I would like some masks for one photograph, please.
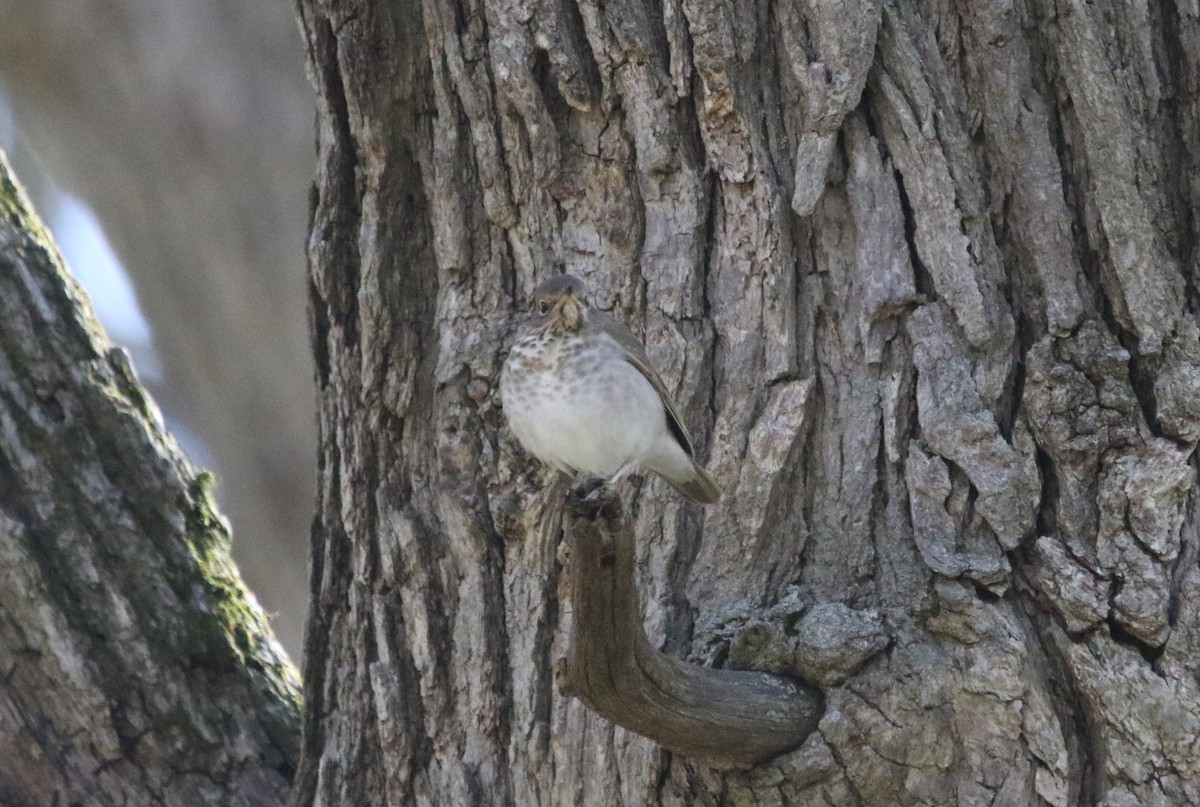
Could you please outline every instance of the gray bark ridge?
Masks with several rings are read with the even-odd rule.
[[[299,699],[295,674],[229,557],[229,532],[212,499],[213,478],[192,468],[165,429],[155,406],[134,376],[124,352],[110,345],[0,155],[0,760],[0,803],[20,805],[91,804],[278,805],[286,799],[298,751]]]

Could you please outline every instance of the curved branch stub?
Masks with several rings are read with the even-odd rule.
[[[633,572],[635,555],[633,529],[615,495],[605,492],[597,503],[588,503],[569,496],[564,519],[564,537],[570,548],[569,570],[573,619],[562,680],[563,691],[574,696],[594,712],[689,759],[723,769],[752,767],[799,746],[817,726],[824,708],[818,693],[787,679],[761,672],[712,669],[686,663],[652,648],[645,635]]]

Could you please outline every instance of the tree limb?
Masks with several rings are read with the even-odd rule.
[[[754,766],[799,746],[817,725],[824,708],[820,695],[791,681],[762,672],[712,669],[682,662],[651,647],[645,635],[633,573],[635,555],[633,529],[616,498],[608,494],[595,504],[569,497],[564,522],[564,539],[569,545],[570,599],[573,617],[562,687],[598,714],[685,757],[719,768],[740,768]]]

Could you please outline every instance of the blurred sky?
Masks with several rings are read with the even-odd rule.
[[[87,292],[98,318],[112,341],[125,349],[140,380],[152,389],[163,383],[162,365],[154,347],[152,330],[137,301],[136,293],[127,273],[112,248],[96,215],[86,203],[60,188],[38,164],[13,165],[19,181],[39,184],[42,208],[37,211],[49,229],[71,273]],[[215,460],[203,442],[184,424],[165,414],[166,424],[192,462],[201,467],[215,467]],[[19,149],[19,136],[3,87],[0,85],[0,148],[12,158],[14,154],[29,155],[30,149]]]
[[[161,367],[153,353],[151,329],[138,305],[132,284],[116,256],[93,211],[79,199],[59,188],[52,177],[42,171],[35,177],[26,176],[29,171],[36,171],[40,166],[14,165],[18,180],[27,186],[37,181],[44,204],[50,208],[37,211],[52,233],[70,270],[87,291],[99,318],[113,340],[142,358],[137,368],[144,381],[155,383],[161,380]],[[19,136],[6,92],[0,84],[0,145],[11,161],[32,153],[29,149],[19,149]]]
[[[68,193],[58,192],[55,206],[45,217],[70,270],[88,292],[97,314],[112,340],[121,345],[135,355],[138,374],[145,383],[155,384],[162,382],[162,368],[153,349],[153,339],[150,327],[138,305],[132,284],[112,249],[94,213],[85,203]]]

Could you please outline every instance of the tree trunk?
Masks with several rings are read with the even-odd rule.
[[[294,673],[229,559],[229,530],[211,500],[212,476],[195,472],[166,433],[156,408],[134,376],[124,352],[111,346],[15,184],[0,153],[0,805],[266,805],[283,803],[296,762],[299,740],[298,691]]]
[[[1194,461],[1200,393],[1195,244],[1200,195],[1200,18],[1194,3],[975,2],[532,2],[440,0],[400,4],[299,0],[318,97],[319,169],[309,248],[322,436],[312,618],[306,639],[306,732],[296,800],[301,804],[718,804],[1129,805],[1200,803],[1200,625]],[[610,724],[555,688],[571,620],[560,594],[559,495],[539,495],[551,478],[504,430],[495,380],[533,285],[561,267],[586,279],[593,299],[639,331],[726,496],[715,508],[688,506],[658,481],[621,489],[638,539],[638,577],[650,641],[680,659],[794,676],[822,689],[826,707],[817,730],[796,750],[746,772],[720,773]]]

